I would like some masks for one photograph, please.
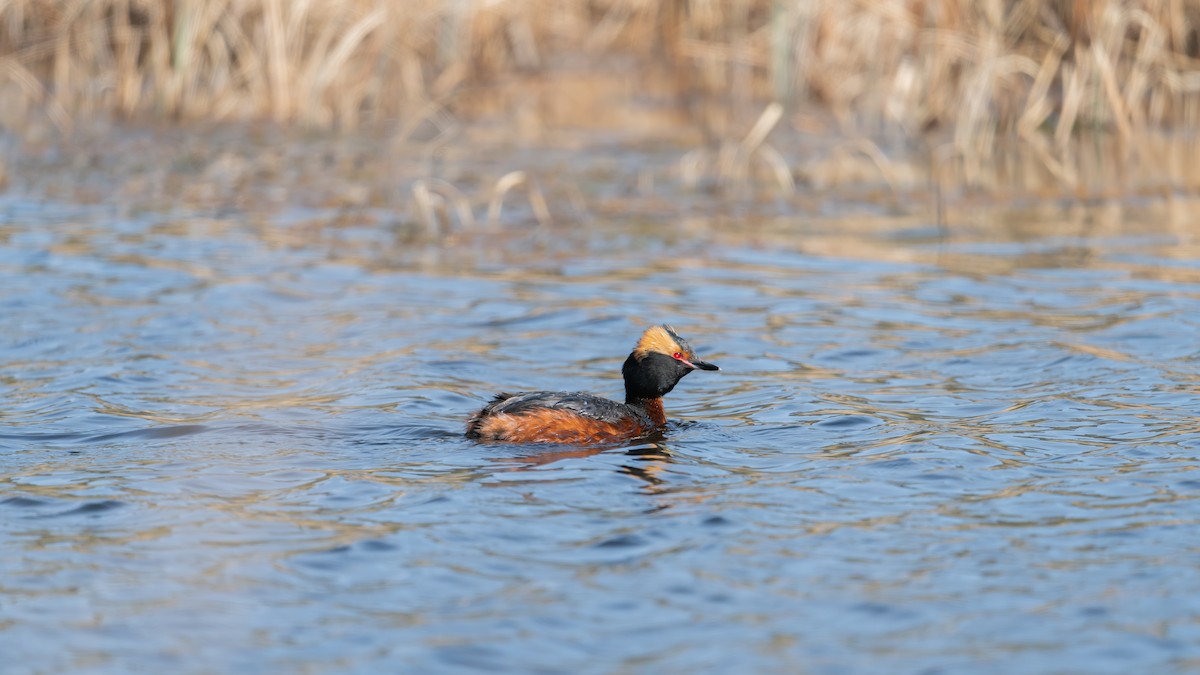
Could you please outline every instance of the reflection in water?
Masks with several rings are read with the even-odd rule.
[[[569,459],[580,459],[590,457],[599,453],[612,451],[612,446],[596,445],[582,447],[570,446],[551,446],[535,446],[525,454],[510,455],[505,454],[492,458],[495,463],[516,465],[510,469],[515,471],[538,467]],[[504,453],[509,448],[514,446],[494,445],[500,453]]]
[[[596,227],[461,233],[452,248],[413,243],[376,226],[312,219],[111,219],[84,209],[64,215],[12,208],[0,259],[4,324],[0,421],[0,651],[38,670],[443,671],[448,669],[864,671],[882,664],[913,671],[1169,670],[1200,660],[1190,600],[1200,589],[1190,536],[1200,520],[1197,325],[1200,303],[1195,245],[1169,228],[1116,233],[1108,220],[1086,237],[1072,223],[1011,216],[990,229],[968,223],[941,233],[885,220],[723,222],[708,220],[597,223]],[[631,332],[664,319],[719,351],[712,386],[673,391],[665,437],[627,448],[540,448],[472,443],[462,437],[463,421],[499,385],[620,395],[619,361]]]
[[[661,475],[665,469],[665,465],[673,460],[665,444],[657,443],[631,447],[606,446],[602,445],[582,447],[570,446],[519,446],[491,445],[498,454],[490,460],[500,465],[511,465],[510,471],[525,471],[572,459],[584,459],[602,453],[622,453],[626,457],[631,458],[630,463],[621,464],[617,469],[619,473],[637,478],[645,482],[647,494],[653,494],[656,487],[663,485],[666,481]]]
[[[620,469],[622,474],[633,476],[646,482],[646,494],[655,494],[660,492],[659,488],[665,484],[666,480],[662,475],[665,471],[667,465],[673,460],[665,444],[658,443],[648,446],[628,449],[626,455],[633,458],[630,463],[623,464]]]

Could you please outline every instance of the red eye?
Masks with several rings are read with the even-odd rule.
[[[677,359],[678,360],[682,360],[683,356],[681,352],[677,352],[673,354],[673,358]]]

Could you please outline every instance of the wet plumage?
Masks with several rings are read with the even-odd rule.
[[[583,444],[616,442],[646,436],[657,431],[667,423],[661,400],[688,373],[694,370],[718,370],[717,366],[700,360],[685,340],[667,326],[653,326],[645,331],[622,368],[627,400],[623,403],[581,392],[535,392],[501,393],[467,422],[467,436],[479,440],[531,443],[542,442]]]

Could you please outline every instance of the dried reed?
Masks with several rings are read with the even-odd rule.
[[[1031,145],[1049,171],[1067,184],[1078,179],[1070,142],[1083,129],[1114,135],[1132,153],[1142,133],[1200,123],[1200,0],[701,0],[392,0],[9,0],[0,3],[0,79],[6,93],[46,107],[60,126],[95,113],[215,120],[264,118],[322,128],[355,126],[449,110],[469,117],[463,94],[570,63],[604,65],[603,54],[668,73],[674,99],[698,122],[728,141],[746,127],[705,118],[697,101],[758,110],[771,101],[824,106],[849,130],[896,133],[911,138],[935,132],[968,174],[991,155],[998,140],[1016,138]],[[754,136],[754,148],[735,149],[731,171],[757,153],[788,191],[776,150]],[[571,112],[580,119],[602,112],[582,107]],[[643,94],[636,81],[630,95]]]

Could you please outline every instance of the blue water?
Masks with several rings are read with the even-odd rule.
[[[415,241],[371,224],[260,222],[222,214],[132,214],[9,196],[0,201],[0,647],[6,672],[808,672],[1178,672],[1200,668],[1200,341],[1200,251],[1183,235],[1160,231],[1074,237],[1005,234],[1003,213],[966,232],[881,226],[874,235],[843,235],[855,222],[604,221]],[[602,449],[482,445],[461,438],[463,420],[499,389],[578,389],[620,398],[619,366],[646,324],[667,321],[723,371],[689,375],[666,400],[673,423],[663,442]]]

